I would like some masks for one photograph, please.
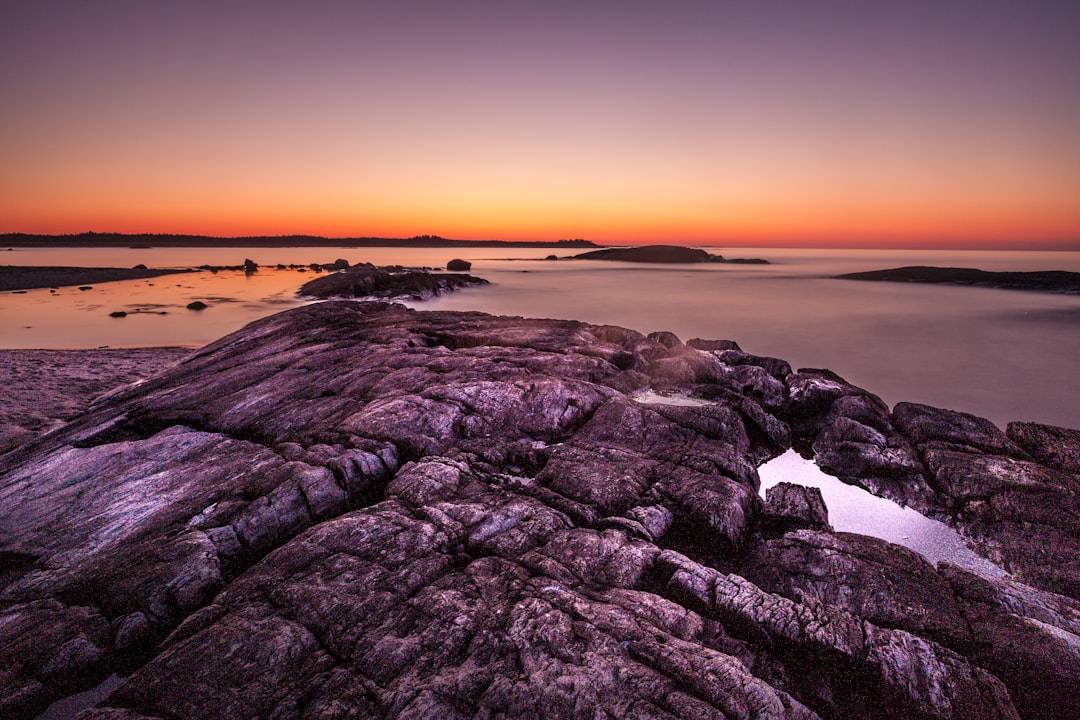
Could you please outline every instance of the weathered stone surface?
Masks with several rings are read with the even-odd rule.
[[[1064,428],[1035,423],[1015,422],[1008,425],[1006,431],[1008,437],[1019,445],[1037,461],[1052,468],[1074,474],[1080,474],[1080,430]]]
[[[802,529],[757,542],[743,560],[742,574],[763,589],[796,600],[809,598],[826,605],[840,608],[883,627],[898,628],[956,647],[970,642],[970,636],[948,584],[922,556],[908,549],[867,536]]]
[[[943,565],[940,572],[953,587],[961,609],[972,634],[971,657],[976,663],[992,672],[1005,683],[1021,715],[1026,718],[1052,720],[1080,716],[1080,696],[1076,691],[1076,679],[1080,674],[1080,603],[1069,598],[1039,591],[1008,579],[986,580],[953,566]]]
[[[985,500],[966,476],[926,462],[941,440],[909,442],[871,395],[821,371],[786,374],[783,363],[681,344],[676,336],[564,321],[493,317],[476,313],[421,313],[382,303],[327,302],[269,317],[205,348],[164,374],[104,398],[65,427],[0,457],[0,695],[6,715],[28,719],[51,700],[120,670],[127,678],[88,718],[650,718],[815,717],[1016,718],[1000,673],[1017,666],[1008,688],[1031,697],[1043,661],[1020,652],[1003,665],[1003,649],[1023,626],[1039,627],[1040,644],[1076,631],[1072,606],[1014,582],[993,601],[907,551],[868,538],[832,533],[813,493],[788,489],[766,507],[815,527],[786,533],[763,513],[756,467],[796,441],[829,449],[845,442],[917,452],[912,472],[934,469],[933,497]],[[1061,488],[1052,470],[1012,455],[1005,490]],[[659,389],[708,401],[691,407],[636,400]],[[1053,683],[1079,681],[1065,643]],[[753,373],[754,383],[732,383],[733,372]]]
[[[1080,453],[1080,432],[1029,423],[1013,423],[1007,435],[987,420],[969,414],[912,403],[898,403],[890,414],[881,400],[828,371],[803,370],[788,377],[791,400],[778,414],[791,424],[794,445],[805,449],[808,443],[818,465],[826,471],[870,491],[949,522],[960,531],[968,545],[1018,577],[1043,589],[1080,599],[1080,474],[1074,471]]]
[[[826,507],[819,489],[781,482],[767,490],[765,503],[762,509],[762,521],[768,524],[769,528],[784,530],[798,528],[806,528],[831,531]]]
[[[1007,455],[1019,458],[1027,458],[1027,454],[990,421],[965,413],[912,403],[898,403],[893,409],[892,422],[911,442],[917,445],[929,442],[942,442],[986,453]]]
[[[904,631],[886,629],[835,606],[818,603],[805,597],[801,603],[764,591],[744,578],[705,567],[667,550],[656,561],[670,575],[667,591],[724,624],[735,635],[775,649],[779,655],[812,657],[819,670],[829,669],[816,678],[813,672],[792,679],[803,696],[812,696],[828,714],[844,717],[952,717],[1007,718],[1018,717],[1004,686],[998,679],[944,647]]]

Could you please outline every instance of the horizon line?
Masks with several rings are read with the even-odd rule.
[[[561,245],[586,242],[605,247],[632,247],[648,245],[674,245],[715,248],[731,247],[742,248],[807,249],[985,251],[1054,251],[1073,252],[1080,251],[1080,238],[1061,241],[1045,239],[1013,239],[997,241],[979,241],[919,239],[878,241],[828,240],[771,240],[765,239],[719,240],[596,240],[585,237],[542,238],[513,238],[448,237],[433,233],[396,237],[372,235],[325,235],[297,232],[275,234],[259,233],[224,235],[184,232],[158,232],[148,231],[130,232],[85,230],[76,232],[42,233],[19,231],[0,232],[0,238],[11,240],[19,237],[47,239],[75,238],[96,236],[131,237],[186,238],[223,241],[240,240],[305,238],[332,242],[365,241],[383,241],[393,243],[413,241],[519,244]]]

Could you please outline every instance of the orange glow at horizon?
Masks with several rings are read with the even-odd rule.
[[[0,233],[152,232],[224,236],[305,234],[332,237],[406,237],[424,233],[463,239],[550,240],[579,237],[610,244],[1080,248],[1080,101],[1075,80],[1080,72],[1080,11],[1061,8],[1018,9],[960,2],[934,11],[910,7],[834,12],[792,4],[789,16],[706,4],[683,12],[620,6],[618,15],[596,10],[560,7],[416,12],[389,6],[376,11],[345,5],[317,13],[293,9],[258,17],[259,33],[249,32],[253,18],[237,10],[183,10],[137,4],[103,13],[73,3],[70,14],[52,14],[32,3],[3,11],[0,24],[0,91],[8,106],[0,139]]]

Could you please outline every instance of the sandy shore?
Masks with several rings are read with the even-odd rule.
[[[0,387],[4,388],[3,398],[0,402],[0,452],[4,452],[40,434],[55,428],[85,409],[94,398],[110,390],[144,379],[170,367],[193,352],[192,348],[161,347],[155,348],[76,350],[0,350]]]
[[[166,269],[102,268],[74,267],[0,266],[0,291],[12,291],[39,288],[84,285],[123,280],[151,278],[169,274],[192,272],[192,270]]]

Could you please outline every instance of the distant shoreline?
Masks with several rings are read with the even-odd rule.
[[[0,292],[18,292],[33,289],[75,286],[87,286],[92,284],[124,280],[147,279],[172,274],[198,272],[193,269],[164,269],[128,268],[15,266],[0,266]]]
[[[965,286],[1012,290],[1020,290],[1075,295],[1080,295],[1080,273],[1064,271],[985,271],[980,269],[924,266],[908,266],[904,267],[837,275],[837,279],[864,281],[876,281]]]
[[[38,235],[19,233],[0,234],[0,247],[138,247],[142,248],[163,247],[378,247],[401,248],[438,248],[503,247],[561,249],[570,248],[598,248],[603,246],[584,239],[563,240],[548,242],[485,240],[458,240],[432,236],[420,236],[402,239],[386,238],[331,238],[304,235],[272,236],[220,237],[197,235],[161,234],[88,233],[64,235]]]

